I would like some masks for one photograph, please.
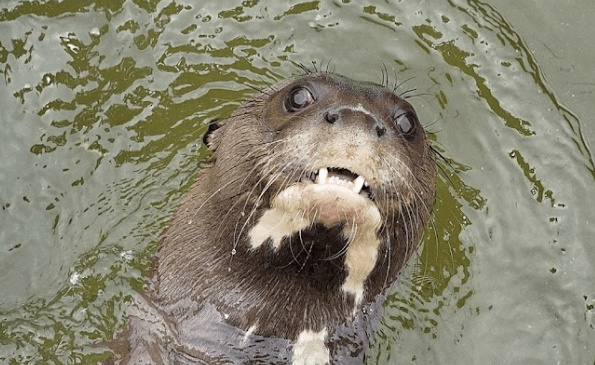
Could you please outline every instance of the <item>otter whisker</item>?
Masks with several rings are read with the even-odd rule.
[[[396,94],[397,93],[397,89],[404,85],[406,83],[416,78],[413,75],[412,77],[406,78],[406,79],[399,83],[398,84],[395,76],[395,84],[392,90],[392,92]],[[404,98],[404,93],[402,93],[397,95],[400,95],[398,96]]]
[[[250,191],[252,193],[264,180],[266,176],[272,174],[273,178],[266,182],[259,195],[255,201],[252,208],[239,233],[236,231],[238,239],[241,237],[244,230],[249,222],[251,217],[253,217],[258,207],[259,203],[263,198],[265,194],[275,182],[280,174],[277,170],[280,168],[271,163],[272,159],[268,155],[266,160],[265,159],[263,164],[255,165],[251,173],[258,168],[262,169],[264,173],[254,185]],[[247,199],[244,205],[243,212],[247,206],[248,201]],[[234,244],[234,249],[237,242],[237,238],[236,240],[236,244]]]
[[[310,246],[305,259],[304,258],[304,262],[301,265],[299,271],[302,271],[304,268],[309,258],[310,258],[313,246],[313,243],[310,243]],[[305,245],[303,241],[302,234],[302,230],[300,230],[299,233],[300,242],[305,251],[306,248]],[[299,263],[297,260],[296,261],[296,263]]]
[[[386,65],[383,61],[382,63],[383,67],[381,69],[381,81],[380,85],[383,87],[388,88],[389,79],[387,66]]]
[[[294,63],[292,62],[294,65],[301,69],[304,73],[304,75],[310,75],[314,73],[313,71],[312,71],[303,64],[301,63]]]
[[[451,168],[451,170],[456,172],[456,170],[448,160],[436,149],[432,146],[431,147],[432,151],[442,160]],[[454,187],[454,184],[450,177],[441,165],[436,162],[435,163],[435,164],[443,175],[445,177],[446,177],[450,184]]]

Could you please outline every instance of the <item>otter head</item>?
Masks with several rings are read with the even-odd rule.
[[[413,107],[386,87],[370,83],[358,82],[331,73],[311,73],[272,87],[246,102],[229,118],[212,124],[204,140],[214,153],[174,216],[160,249],[158,269],[160,300],[171,304],[190,297],[198,303],[213,303],[225,316],[225,322],[250,333],[296,340],[303,334],[323,337],[324,331],[348,320],[364,303],[370,303],[396,280],[398,272],[413,252],[430,212],[434,199],[436,174],[433,151]]]
[[[296,278],[329,281],[328,277],[315,277],[317,270],[307,266],[333,266],[334,270],[318,270],[322,276],[332,273],[332,282],[343,281],[335,288],[358,303],[365,297],[370,299],[395,280],[397,273],[413,251],[430,212],[434,199],[436,174],[433,151],[413,107],[386,87],[371,83],[359,82],[331,73],[314,73],[279,84],[250,100],[208,137],[215,164],[220,164],[224,182],[234,181],[240,220],[235,224],[234,251],[242,249],[282,267],[294,266]]]

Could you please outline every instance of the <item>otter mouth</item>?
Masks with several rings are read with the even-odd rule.
[[[364,177],[344,168],[338,168],[324,167],[315,172],[305,173],[299,182],[318,184],[322,185],[327,184],[332,184],[345,187],[362,196],[371,200],[373,196],[368,183]]]

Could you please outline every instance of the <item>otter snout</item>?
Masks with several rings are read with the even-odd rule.
[[[381,138],[386,134],[387,129],[380,115],[375,114],[368,110],[360,104],[356,106],[349,106],[333,107],[324,112],[323,115],[324,121],[329,124],[351,128],[355,126],[360,126],[365,131],[370,133],[376,137]]]

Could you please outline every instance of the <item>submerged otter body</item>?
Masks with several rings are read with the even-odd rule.
[[[246,101],[230,118],[212,124],[205,139],[213,154],[177,210],[164,234],[148,287],[132,302],[128,327],[109,346],[118,352],[107,361],[117,363],[280,364],[362,364],[384,295],[415,248],[434,202],[436,173],[433,151],[412,106],[387,88],[376,84],[359,82],[331,73],[309,73],[296,79],[285,81]]]

